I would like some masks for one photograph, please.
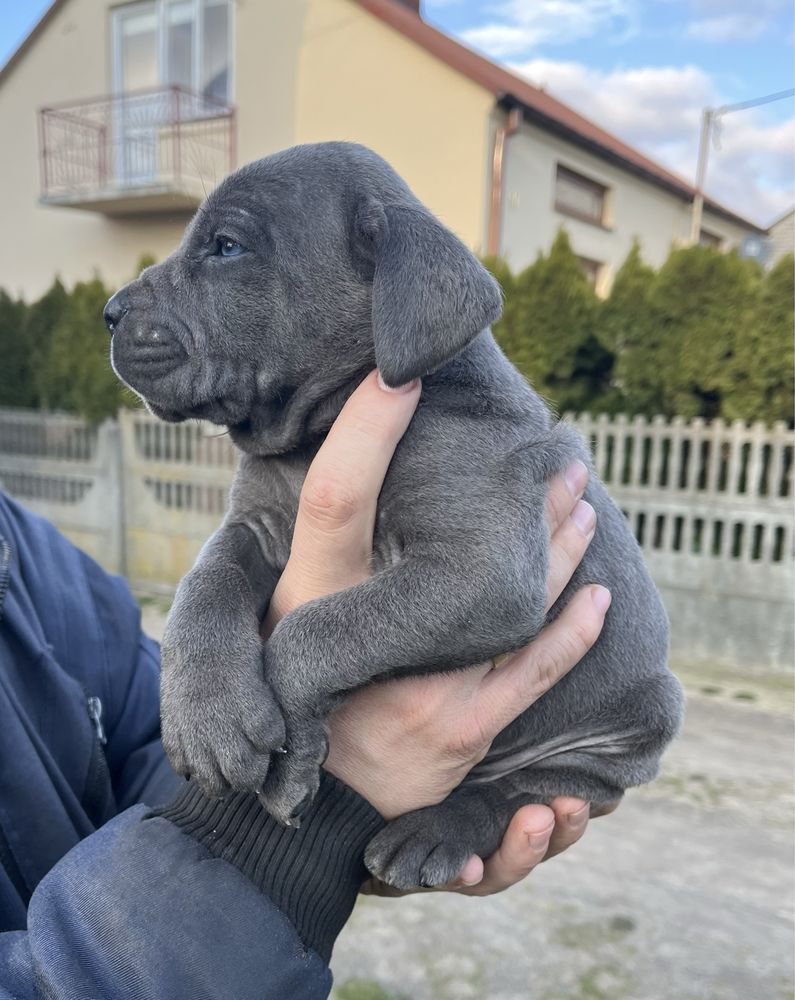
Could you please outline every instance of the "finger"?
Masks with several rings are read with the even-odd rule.
[[[596,523],[596,516],[593,507],[584,500],[579,500],[569,515],[553,534],[550,541],[546,611],[554,604],[572,577],[594,535]]]
[[[419,379],[398,391],[380,388],[377,372],[372,372],[357,388],[346,403],[311,465],[300,498],[289,563],[292,585],[305,600],[351,585],[367,575],[377,500],[395,449],[407,428],[419,401],[420,387]]]
[[[483,865],[483,878],[475,885],[458,884],[455,890],[462,894],[482,896],[502,891],[525,878],[546,856],[550,839],[555,823],[554,813],[549,807],[542,805],[529,805],[518,810],[510,823],[499,848]]]
[[[583,835],[587,827],[590,815],[590,804],[582,799],[570,797],[559,797],[550,802],[550,807],[553,811],[555,816],[555,825],[550,840],[545,860],[560,854],[578,841]]]
[[[545,514],[551,535],[563,524],[584,492],[589,478],[589,472],[584,463],[576,459],[563,473],[553,478],[550,483],[545,506]]]
[[[509,657],[497,670],[490,671],[483,679],[477,697],[473,722],[479,734],[490,740],[544,694],[582,658],[599,637],[610,602],[610,591],[594,584],[579,591],[556,620],[545,628],[530,645]]]

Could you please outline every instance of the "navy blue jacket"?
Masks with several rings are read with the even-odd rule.
[[[331,982],[327,961],[333,939],[350,911],[363,874],[362,847],[382,822],[363,800],[327,775],[316,808],[298,833],[274,825],[251,797],[239,796],[230,804],[210,801],[172,773],[158,736],[158,645],[141,633],[138,607],[123,580],[108,575],[52,528],[0,492],[0,998],[196,998],[308,1000],[327,996]]]

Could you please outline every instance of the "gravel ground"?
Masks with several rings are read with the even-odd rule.
[[[792,687],[790,678],[731,676],[718,669],[682,667],[679,671],[689,694],[684,734],[667,755],[661,777],[653,785],[630,793],[616,814],[592,823],[584,840],[565,855],[542,866],[523,883],[494,898],[470,899],[449,894],[424,894],[400,900],[362,897],[334,951],[335,1000],[786,1000],[793,997],[793,753]],[[162,607],[148,603],[144,608],[145,625],[154,636],[162,630]]]

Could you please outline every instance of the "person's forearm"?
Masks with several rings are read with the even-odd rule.
[[[362,798],[328,775],[300,831],[285,830],[270,819],[254,797],[219,803],[205,798],[188,784],[158,815],[143,805],[126,811],[72,849],[39,884],[30,900],[27,930],[0,934],[0,994],[21,998],[92,996],[129,1000],[156,995],[164,1000],[189,996],[243,1000],[320,1000],[328,995],[332,979],[326,965],[333,941],[349,914],[364,873],[363,846],[384,822]]]
[[[173,823],[204,846],[215,858],[221,858],[235,866],[292,922],[305,946],[328,962],[334,941],[352,911],[358,893],[368,874],[363,861],[365,846],[387,822],[366,800],[332,775],[323,770],[319,792],[297,828],[285,827],[270,816],[254,794],[238,793],[224,799],[208,799],[194,783],[188,783],[169,805],[155,813]]]

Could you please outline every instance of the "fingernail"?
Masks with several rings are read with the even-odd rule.
[[[575,811],[567,815],[567,820],[570,825],[575,827],[580,825],[588,819],[590,814],[590,803],[587,803]]]
[[[554,828],[554,824],[549,826],[545,831],[529,833],[528,838],[530,846],[535,850],[539,850],[547,845]]]
[[[378,386],[384,391],[391,394],[405,394],[413,390],[417,385],[419,380],[415,379],[401,386],[391,387],[386,384],[383,379],[379,371],[377,378]]]
[[[571,518],[577,526],[585,535],[589,535],[592,531],[595,525],[596,517],[594,509],[587,501],[579,500],[571,514]]]
[[[574,460],[564,473],[564,479],[571,494],[575,499],[579,499],[583,492],[587,484],[588,478],[588,470],[584,463],[579,460]]]
[[[605,614],[610,606],[612,598],[611,592],[608,589],[601,586],[596,586],[592,588],[591,594],[593,603],[600,614]]]

